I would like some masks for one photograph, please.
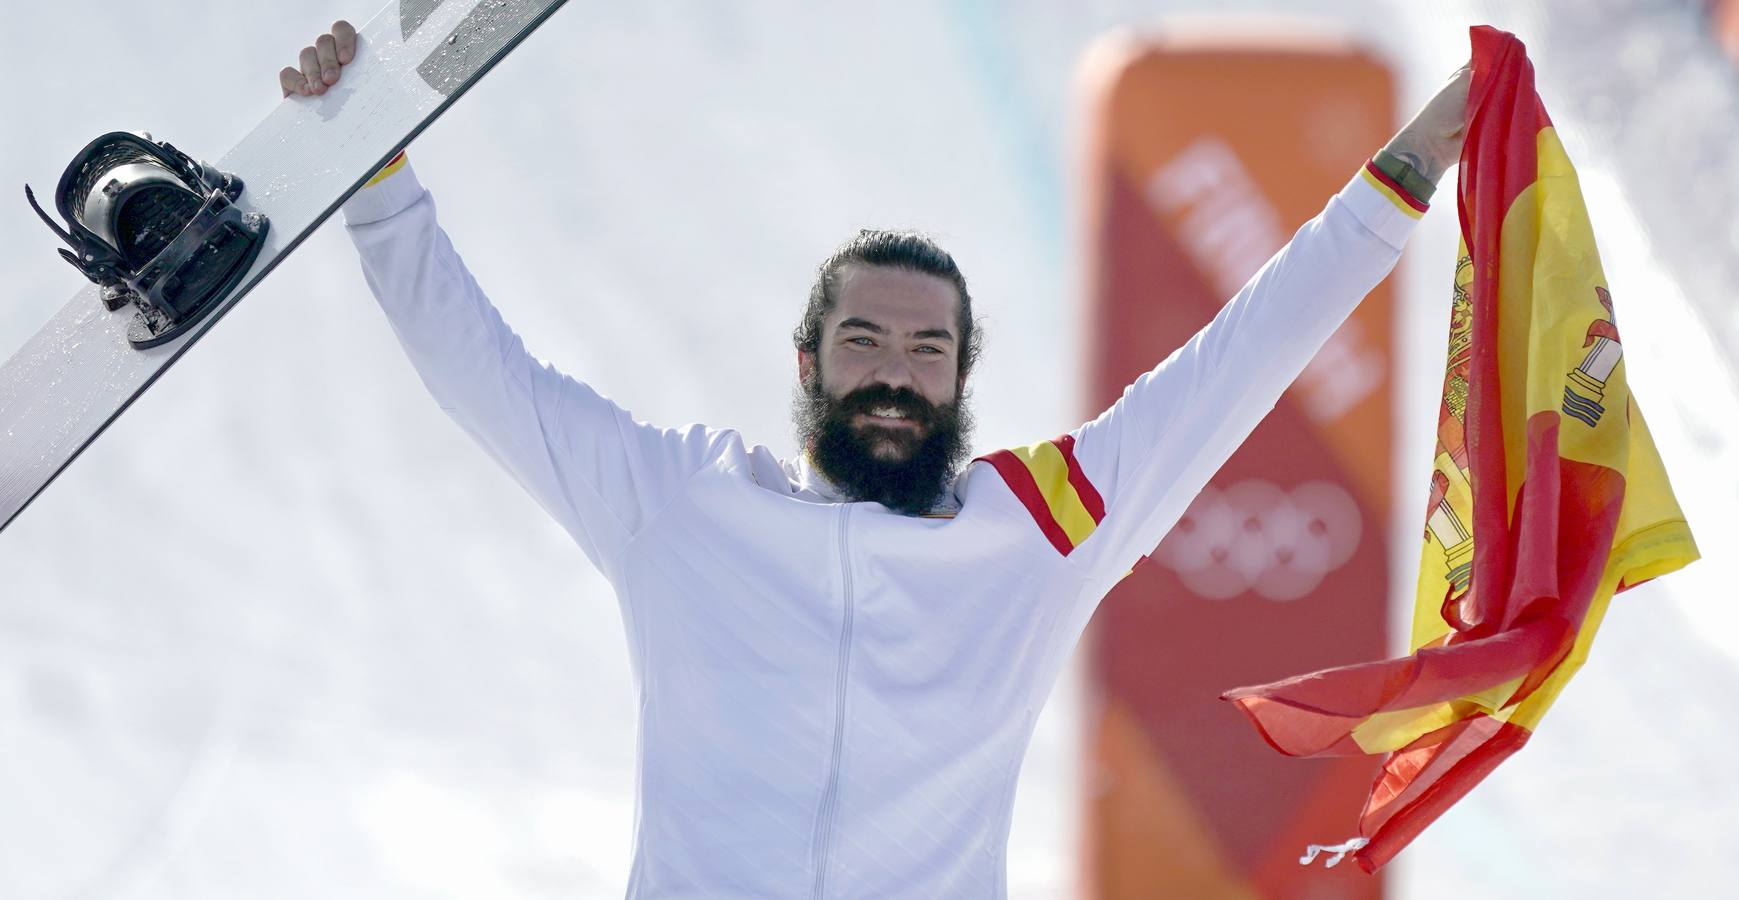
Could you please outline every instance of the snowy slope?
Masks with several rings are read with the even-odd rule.
[[[626,877],[634,775],[631,688],[614,600],[580,553],[428,400],[366,293],[347,240],[329,225],[170,373],[0,537],[0,897],[619,897]],[[789,4],[582,4],[562,13],[412,148],[420,176],[435,190],[448,231],[511,322],[538,352],[654,422],[707,420],[787,451],[794,362],[788,336],[814,263],[853,228],[909,224],[935,232],[958,255],[989,318],[988,349],[974,386],[981,447],[1055,434],[1085,414],[1071,363],[1077,326],[1070,222],[1074,63],[1092,37],[1119,23],[1147,23],[1198,4],[904,3],[800,10]],[[1739,876],[1739,865],[1715,843],[1732,830],[1738,794],[1725,749],[1739,742],[1730,703],[1739,664],[1719,642],[1736,563],[1720,557],[1733,532],[1733,388],[1672,320],[1672,282],[1651,269],[1642,226],[1605,232],[1617,187],[1590,191],[1637,383],[1706,553],[1714,558],[1616,605],[1591,662],[1530,747],[1402,857],[1399,896],[1704,896]],[[275,103],[274,74],[319,27],[373,10],[321,1],[203,8],[198,18],[166,16],[99,0],[11,8],[0,37],[12,90],[0,94],[0,171],[48,185],[89,137],[112,128],[141,128],[212,157]],[[1045,716],[1024,772],[1010,857],[1011,894],[1065,896],[1075,875],[1076,686],[1065,682]],[[1405,62],[1410,101],[1421,100],[1464,51],[1466,14],[1455,4],[1428,16],[1352,0],[1284,4],[1289,11],[1344,20]],[[0,217],[0,353],[8,353],[78,286],[22,202]],[[1410,397],[1434,399],[1454,216],[1441,209],[1428,218],[1407,265]],[[1400,488],[1421,497],[1430,421],[1409,420]],[[1622,270],[1663,298],[1659,312],[1626,305]],[[1572,95],[1546,97],[1560,121],[1575,117]]]

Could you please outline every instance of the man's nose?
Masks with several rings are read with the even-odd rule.
[[[916,381],[910,362],[901,353],[889,353],[881,359],[874,374],[877,380],[893,388],[915,388]]]

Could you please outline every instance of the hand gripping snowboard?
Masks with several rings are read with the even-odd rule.
[[[144,137],[115,132],[98,139],[68,168],[69,179],[94,150],[135,154],[102,171],[124,173],[58,192],[73,201],[58,204],[69,228],[49,223],[75,251],[62,253],[96,283],[81,291],[0,367],[0,531],[222,316],[374,174],[553,13],[566,0],[394,0],[359,31],[356,55],[339,83],[318,98],[288,98],[215,164],[205,165]],[[159,164],[207,202],[189,204],[180,236],[161,235],[155,244],[105,231],[90,207],[109,197],[117,211],[153,175],[126,177],[127,163]],[[161,277],[165,258],[181,267],[169,274],[191,275],[218,250],[224,227],[249,246],[235,248],[204,290],[176,294],[177,282]],[[137,246],[151,246],[156,258],[125,260]],[[121,251],[110,261],[103,251],[117,245]],[[298,164],[307,159],[322,160],[317,168]]]

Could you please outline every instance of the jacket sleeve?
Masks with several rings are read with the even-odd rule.
[[[408,357],[439,406],[519,482],[579,543],[593,563],[614,580],[622,549],[707,461],[720,434],[695,426],[673,431],[635,422],[630,414],[583,384],[533,357],[485,296],[437,223],[434,201],[401,158],[356,195],[343,207],[348,231],[359,252],[365,277]]]
[[[1378,172],[1367,166],[1330,200],[1325,209],[1301,228],[1200,331],[1157,366],[1139,377],[1108,410],[1063,438],[1103,507],[1102,519],[1079,548],[1093,575],[1114,581],[1153,550],[1216,471],[1241,444],[1354,308],[1392,269],[1423,207],[1381,180]]]

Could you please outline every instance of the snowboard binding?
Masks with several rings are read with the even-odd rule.
[[[188,156],[166,142],[157,142],[144,133],[110,132],[92,141],[73,159],[57,185],[55,206],[67,227],[60,227],[41,207],[27,184],[24,191],[32,208],[70,248],[58,253],[102,289],[102,299],[111,312],[131,303],[136,312],[127,340],[140,350],[166,343],[199,322],[239,283],[258,254],[270,223],[258,212],[242,213],[234,204],[245,188],[241,179]]]

